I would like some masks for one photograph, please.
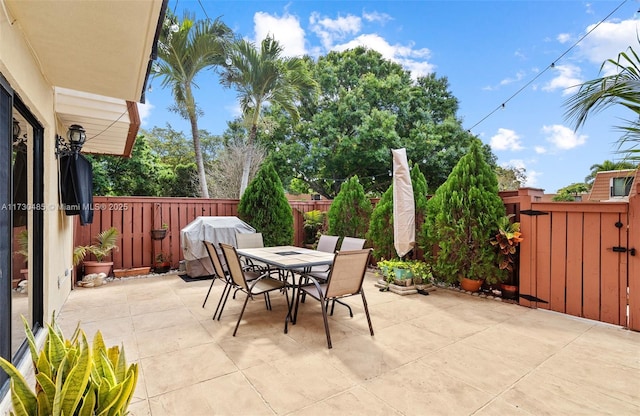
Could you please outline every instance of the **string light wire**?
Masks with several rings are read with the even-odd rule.
[[[550,69],[554,68],[555,64],[579,44],[589,35],[603,23],[607,20],[628,1],[624,0],[615,8],[608,15],[582,36],[571,46],[560,55],[550,64],[548,66],[520,88],[499,105],[477,122],[470,128],[466,131],[470,132],[500,109],[504,109],[507,103],[513,99],[534,82],[541,76]]]

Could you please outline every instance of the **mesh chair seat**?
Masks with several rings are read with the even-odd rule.
[[[267,307],[271,311],[271,303],[268,294],[273,291],[283,291],[287,302],[287,310],[289,310],[289,302],[286,282],[278,279],[272,278],[269,273],[258,274],[258,277],[248,282],[248,277],[257,275],[255,272],[243,270],[237,251],[233,246],[223,243],[219,243],[227,263],[229,274],[236,287],[247,295],[245,300],[232,336],[235,336],[247,305],[248,300],[255,295],[264,294]]]
[[[297,322],[297,314],[301,297],[306,294],[320,302],[327,340],[328,348],[332,348],[327,312],[329,302],[341,298],[358,295],[362,298],[363,304],[371,335],[375,335],[373,329],[364,292],[362,287],[370,256],[371,249],[341,251],[337,253],[326,283],[320,283],[316,278],[308,275],[304,277],[308,280],[306,285],[301,284],[297,294],[293,322]]]

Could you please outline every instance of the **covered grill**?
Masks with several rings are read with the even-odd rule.
[[[248,224],[236,217],[232,216],[202,216],[197,218],[182,229],[180,233],[180,240],[187,273],[190,277],[207,276],[213,274],[213,265],[212,265],[202,241],[208,241],[219,247],[220,242],[236,246],[236,233],[254,233],[257,231]]]

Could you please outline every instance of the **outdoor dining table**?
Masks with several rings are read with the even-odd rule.
[[[238,255],[266,264],[275,271],[278,270],[285,279],[287,273],[290,273],[292,277],[292,299],[295,299],[296,291],[301,283],[304,275],[310,272],[313,266],[330,266],[333,262],[335,254],[327,252],[292,246],[275,246],[271,247],[236,249]],[[284,332],[287,333],[289,320],[294,324],[292,311],[294,302],[292,301],[289,306],[289,310],[285,319],[285,327]],[[300,276],[297,285],[295,279],[296,273]]]

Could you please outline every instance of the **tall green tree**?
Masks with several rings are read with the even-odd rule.
[[[164,184],[174,180],[174,174],[170,168],[161,162],[153,152],[145,136],[138,134],[130,159],[117,156],[95,155],[88,155],[87,158],[91,161],[93,168],[93,182],[94,194],[108,196],[163,196]]]
[[[432,252],[432,245],[437,245],[439,250],[433,263],[434,271],[438,278],[451,282],[457,282],[460,275],[471,279],[484,280],[489,283],[494,283],[501,277],[498,265],[498,254],[489,241],[498,229],[498,220],[505,216],[505,207],[498,193],[497,178],[492,168],[484,159],[479,140],[472,145],[468,154],[461,158],[444,184],[440,186],[427,205],[427,217],[424,225],[425,241],[429,242],[425,248],[425,255],[430,256]]]
[[[498,181],[499,191],[516,190],[523,186],[526,181],[526,172],[525,168],[520,168],[512,166],[503,167],[501,166],[497,166],[494,168]]]
[[[328,233],[331,235],[365,238],[368,230],[372,209],[371,201],[366,196],[357,176],[353,176],[344,182],[341,187],[340,191],[332,203],[327,215],[328,219]]]
[[[300,119],[297,104],[303,97],[313,93],[318,88],[309,71],[305,60],[300,58],[287,58],[282,56],[283,48],[272,36],[268,36],[261,42],[259,50],[253,43],[243,39],[235,43],[229,54],[229,62],[222,71],[221,84],[227,87],[235,87],[238,92],[238,98],[248,130],[248,147],[254,146],[263,107],[269,103],[278,105],[288,114],[294,124]],[[240,192],[241,196],[247,187],[252,161],[252,151],[246,153],[243,169]]]
[[[591,187],[589,184],[583,183],[574,183],[558,190],[557,194],[551,199],[556,202],[563,201],[578,201],[582,199],[578,198],[583,194],[588,193]]]
[[[264,163],[250,183],[240,201],[238,208],[239,217],[263,234],[264,244],[268,246],[288,245],[293,244],[294,234],[292,210],[285,195],[282,184],[273,166],[269,163]]]
[[[302,99],[300,108],[301,122],[295,126],[288,124],[279,106],[272,106],[264,112],[273,120],[269,139],[264,142],[271,151],[270,157],[284,182],[288,183],[293,177],[306,182],[313,191],[333,200],[343,181],[353,175],[358,175],[360,182],[366,191],[380,196],[391,184],[389,149],[405,147],[409,159],[418,163],[433,191],[445,181],[452,168],[468,150],[474,136],[465,130],[456,116],[458,101],[450,92],[447,79],[433,74],[413,80],[410,73],[400,65],[385,59],[378,52],[360,47],[342,52],[331,52],[312,63],[314,77],[322,88],[316,99]],[[486,145],[483,149],[489,161],[496,160]]]
[[[617,126],[623,134],[618,140],[618,148],[621,152],[626,153],[628,158],[636,161],[640,160],[640,150],[638,146],[640,139],[640,58],[633,48],[629,47],[626,52],[619,52],[617,59],[608,59],[601,65],[601,73],[606,68],[613,68],[615,73],[597,78],[581,84],[577,93],[567,99],[565,103],[567,110],[565,114],[566,118],[572,121],[577,129],[585,124],[589,116],[612,106],[622,107],[632,111],[633,115],[631,119],[625,121],[623,125]]]
[[[634,163],[627,161],[621,161],[615,162],[608,160],[606,160],[601,163],[591,165],[590,169],[590,173],[585,179],[585,183],[591,187],[593,183],[598,172],[604,171],[608,171],[630,169],[634,169],[638,167],[638,165]]]
[[[158,61],[154,66],[154,75],[162,78],[161,84],[163,88],[170,87],[175,101],[174,110],[191,123],[191,131],[200,187],[201,197],[209,198],[198,127],[198,119],[203,113],[197,106],[193,91],[198,86],[195,82],[197,75],[204,70],[219,65],[224,62],[228,46],[233,38],[233,33],[221,20],[195,20],[195,15],[185,12],[181,22],[174,15],[168,13],[161,31],[158,48]]]

